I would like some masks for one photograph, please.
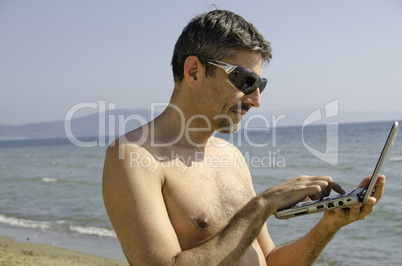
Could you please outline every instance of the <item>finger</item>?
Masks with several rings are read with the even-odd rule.
[[[329,195],[328,188],[329,186],[329,190],[330,192],[330,188],[328,182],[324,181],[316,181],[310,186],[311,190],[311,194],[309,195],[312,200],[322,199],[324,197]]]
[[[344,194],[345,192],[338,183],[334,182],[332,184],[332,189],[336,192],[340,194]]]
[[[318,183],[320,186],[322,191],[321,196],[322,197],[320,198],[329,196],[331,192],[333,183],[334,183],[331,177],[329,176],[320,176],[320,181]]]
[[[323,189],[323,197],[326,197],[330,195],[332,188],[333,183],[327,183],[326,187]]]
[[[330,194],[333,181],[331,177],[329,176],[301,176],[299,177],[298,177],[301,182],[305,183],[305,187],[309,190],[307,195],[313,200],[320,199]]]
[[[311,200],[309,196],[308,196],[304,199],[300,201],[302,202],[306,202],[310,200]]]
[[[373,212],[374,208],[377,203],[381,198],[383,194],[385,185],[385,176],[383,175],[379,175],[377,181],[375,190],[373,194],[368,200],[362,207],[360,211],[360,215],[359,219],[363,219],[372,212]]]
[[[333,182],[332,178],[329,176],[320,176],[325,183],[321,184],[324,186],[323,191],[323,195],[324,197],[329,196],[332,190],[340,194],[344,194],[345,192],[339,184],[335,182]]]
[[[378,202],[381,198],[384,192],[385,184],[385,177],[386,176],[383,175],[379,176],[377,182],[375,190],[372,196],[373,197],[377,200],[375,201]]]
[[[360,208],[360,213],[359,218],[360,220],[365,219],[366,216],[373,212],[377,200],[373,197],[370,197],[368,201]]]
[[[373,175],[371,175],[369,176],[362,180],[363,181],[359,184],[358,188],[363,187],[367,187],[371,179],[371,176]]]

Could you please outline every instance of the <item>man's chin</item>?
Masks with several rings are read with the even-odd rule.
[[[237,132],[239,128],[239,125],[237,124],[235,124],[230,127],[223,127],[216,130],[217,131],[220,133],[225,134],[231,134]]]

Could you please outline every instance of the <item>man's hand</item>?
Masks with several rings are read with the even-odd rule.
[[[356,221],[365,219],[367,215],[368,215],[373,211],[375,206],[381,198],[383,194],[384,190],[385,182],[385,176],[381,175],[378,178],[375,190],[372,196],[368,200],[366,204],[362,205],[361,203],[357,205],[350,208],[346,208],[326,211],[324,214],[323,220],[332,228],[337,231],[340,228]],[[366,187],[370,181],[371,176],[369,176],[363,180],[358,187]]]
[[[323,218],[319,222],[310,232],[298,240],[289,243],[275,248],[268,257],[267,263],[274,265],[311,265],[316,259],[330,240],[340,228],[355,221],[363,219],[373,211],[375,205],[380,199],[384,190],[385,180],[385,176],[379,176],[375,191],[365,205],[360,204],[348,209],[348,208],[326,211]],[[330,186],[330,177],[310,177],[302,176],[283,184],[296,186],[292,193],[285,194],[293,200],[298,197],[290,195],[293,193],[298,194],[296,190],[302,188],[304,184],[307,189],[302,189],[304,192],[309,191],[308,187],[324,182],[328,182],[327,186]],[[358,187],[366,187],[370,181],[370,177],[366,177]],[[325,185],[320,186],[325,193],[321,193],[324,195],[329,191]],[[336,190],[333,182],[331,186],[337,192],[342,193],[341,189],[337,186]],[[318,198],[322,195],[318,192],[311,194]],[[292,190],[290,187],[289,189],[281,188],[286,193]],[[282,184],[277,187],[282,187]],[[291,201],[290,198],[287,203]]]
[[[289,207],[301,201],[307,197],[313,200],[320,199],[327,196],[331,193],[331,189],[343,195],[344,190],[328,176],[310,176],[302,175],[292,179],[273,187],[269,189],[265,192],[268,200],[273,203],[272,210],[272,214],[279,210]]]

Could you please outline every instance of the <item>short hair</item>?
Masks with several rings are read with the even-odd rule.
[[[244,50],[254,51],[260,53],[264,61],[267,62],[272,58],[270,43],[266,41],[257,29],[249,22],[242,17],[232,12],[225,10],[214,10],[207,13],[204,13],[193,18],[183,30],[175,45],[171,63],[175,82],[184,80],[184,63],[188,56],[197,56],[206,68],[206,75],[213,75],[211,68],[208,67],[207,61],[212,61],[234,56],[238,50]]]

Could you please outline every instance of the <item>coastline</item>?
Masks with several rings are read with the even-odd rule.
[[[0,266],[7,265],[31,265],[52,266],[75,265],[79,266],[82,265],[96,265],[100,266],[107,265],[126,266],[129,264],[124,261],[111,259],[76,251],[45,244],[18,242],[9,237],[0,236]]]

